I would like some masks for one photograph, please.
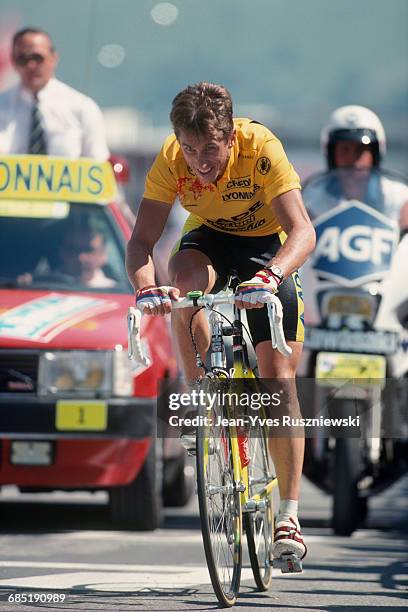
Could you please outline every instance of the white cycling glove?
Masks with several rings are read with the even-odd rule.
[[[171,297],[177,297],[169,294],[174,290],[177,291],[174,287],[163,286],[159,287],[155,286],[149,286],[136,290],[136,306],[142,313],[147,314],[154,309],[163,305],[166,311],[171,303]]]
[[[270,298],[271,294],[275,294],[282,281],[268,269],[262,269],[256,273],[254,277],[247,281],[240,283],[236,289],[235,293],[236,299],[240,301],[245,305],[264,305]]]

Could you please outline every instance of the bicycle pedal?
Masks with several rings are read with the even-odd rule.
[[[302,560],[294,554],[292,553],[290,554],[284,554],[280,557],[273,560],[273,567],[280,569],[282,574],[291,573],[299,573],[303,572]]]

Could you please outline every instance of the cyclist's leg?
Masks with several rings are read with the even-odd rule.
[[[304,308],[300,283],[298,274],[297,271],[284,281],[277,294],[281,301],[283,308],[284,318],[283,322],[285,337],[292,350],[292,356],[285,357],[271,346],[269,322],[265,310],[247,310],[247,317],[256,349],[260,377],[273,387],[284,390],[281,403],[275,414],[271,413],[271,417],[286,415],[299,419],[301,415],[296,388],[296,374],[302,354],[304,332],[303,317]],[[284,500],[298,500],[304,453],[304,430],[299,428],[281,427],[282,437],[275,435],[270,437],[269,446],[277,472],[280,497]],[[279,408],[283,414],[279,415]]]
[[[295,418],[301,417],[296,387],[296,373],[301,356],[304,336],[302,291],[298,275],[294,273],[279,287],[278,296],[282,303],[284,315],[284,330],[286,339],[293,352],[289,358],[283,356],[271,347],[269,324],[264,310],[247,310],[248,321],[256,348],[259,371],[264,383],[270,385],[273,392],[283,390],[281,405],[271,411],[270,417],[280,417],[281,425],[283,415]],[[275,544],[273,550],[275,559],[291,549],[297,557],[303,557],[306,551],[297,517],[297,509],[304,452],[304,430],[300,427],[284,427],[270,429],[269,447],[276,469],[281,502],[276,522]]]
[[[303,540],[297,514],[297,509],[304,454],[304,431],[302,427],[281,427],[284,437],[280,437],[279,433],[269,437],[269,449],[276,469],[281,504],[275,521],[275,541],[273,547],[273,554],[275,559],[283,559],[289,555],[293,555],[297,559],[301,559],[306,555],[307,550]],[[301,418],[301,414],[297,394],[295,377],[302,351],[302,342],[287,341],[292,349],[292,355],[287,359],[271,347],[270,342],[262,342],[258,344],[256,350],[259,369],[261,377],[271,382],[274,392],[278,386],[281,395],[280,417],[286,415],[293,419]],[[300,563],[294,570],[293,557],[288,560],[281,565],[282,571],[301,571]]]
[[[200,290],[206,293],[210,292],[216,280],[217,276],[210,260],[205,254],[197,250],[187,249],[175,253],[169,261],[169,273],[172,284],[180,289],[182,297],[189,291],[194,290]],[[190,318],[196,309],[180,309],[172,311],[172,325],[173,335],[177,343],[184,374],[187,381],[193,381],[204,373],[195,365],[196,359],[189,331]],[[209,330],[207,320],[203,310],[194,317],[193,324],[193,331],[195,340],[203,362],[210,343]]]
[[[192,229],[184,234],[173,250],[169,265],[169,274],[172,284],[180,289],[182,297],[190,290],[200,290],[206,293],[211,292],[217,280],[218,291],[226,280],[225,261],[225,238],[221,233],[202,225]],[[189,331],[189,326],[192,314],[196,309],[181,309],[172,311],[172,328],[174,337],[177,343],[185,377],[188,382],[194,382],[203,372],[195,365],[196,359]],[[210,343],[208,323],[204,311],[200,311],[193,319],[193,334],[203,362]]]
[[[303,344],[299,342],[287,341],[292,350],[291,357],[285,357],[272,348],[270,341],[264,341],[257,344],[256,351],[260,377],[266,379],[277,380],[277,386],[275,382],[273,387],[279,387],[279,391],[283,390],[281,407],[284,414],[294,418],[301,418],[301,414],[297,394],[295,377],[301,356]],[[302,429],[288,428],[286,437],[279,437],[271,436],[269,440],[269,449],[277,471],[279,491],[281,499],[286,499],[298,500],[303,463],[304,449],[304,437]]]

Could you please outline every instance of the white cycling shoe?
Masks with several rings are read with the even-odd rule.
[[[275,524],[275,531],[273,549],[273,566],[281,569],[282,573],[296,573],[302,571],[302,559],[306,556],[307,550],[300,528],[299,521],[293,517],[283,520],[277,516]]]

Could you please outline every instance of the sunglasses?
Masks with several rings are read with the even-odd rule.
[[[42,64],[45,61],[46,57],[42,56],[43,55],[36,53],[32,53],[34,54],[16,56],[14,59],[15,63],[19,66],[25,66],[31,61],[33,61],[38,64]]]

